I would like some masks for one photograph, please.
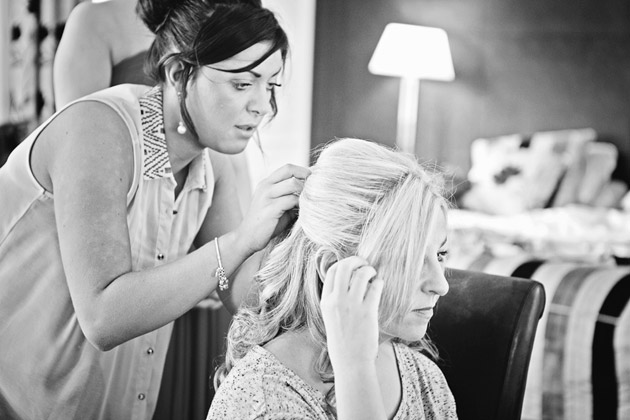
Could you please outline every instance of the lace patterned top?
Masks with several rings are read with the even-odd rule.
[[[336,418],[326,409],[325,396],[304,381],[295,373],[284,365],[269,352],[260,346],[256,346],[232,369],[217,391],[206,420],[223,419],[304,419],[330,420]],[[444,376],[435,363],[420,353],[401,343],[394,343],[394,350],[401,377],[402,389],[402,399],[393,420],[446,420],[457,419],[455,401]]]

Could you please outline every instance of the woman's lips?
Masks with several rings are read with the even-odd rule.
[[[246,139],[247,139],[251,138],[254,134],[257,127],[258,126],[252,125],[235,125],[235,128],[240,132],[242,137]]]
[[[433,307],[423,307],[425,308],[420,308],[412,310],[412,312],[419,316],[429,318],[433,316]]]

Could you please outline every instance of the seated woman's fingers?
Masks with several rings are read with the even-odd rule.
[[[326,275],[322,292],[322,297],[333,295],[341,302],[348,303],[359,303],[364,301],[370,282],[377,274],[375,269],[363,258],[357,256],[353,256],[341,260],[331,265]]]
[[[335,277],[334,292],[341,295],[347,295],[350,285],[353,272],[359,268],[368,264],[366,260],[357,256],[352,256],[343,259],[337,262],[338,268]]]
[[[364,301],[366,305],[368,305],[369,310],[378,310],[378,308],[384,286],[384,281],[379,278],[374,278],[369,284],[366,292]]]
[[[376,276],[376,271],[371,265],[365,265],[354,270],[350,282],[348,292],[348,297],[356,302],[363,302],[367,291],[370,280]]]

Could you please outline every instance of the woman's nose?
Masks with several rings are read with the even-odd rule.
[[[264,87],[258,88],[248,104],[248,110],[253,113],[262,116],[264,116],[271,112],[272,112],[271,99],[271,92]]]
[[[436,262],[425,265],[425,271],[426,269],[423,291],[427,293],[431,293],[443,296],[447,294],[449,289],[449,285],[446,279],[444,269],[441,264]]]

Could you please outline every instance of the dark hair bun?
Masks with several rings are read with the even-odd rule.
[[[184,0],[138,0],[136,8],[136,12],[143,22],[153,33],[156,33],[160,27],[164,25],[165,21],[167,20],[172,9],[177,8]]]
[[[154,34],[165,24],[168,19],[172,9],[179,7],[183,3],[187,0],[138,0],[136,8],[136,12],[145,24]],[[216,6],[218,4],[226,4],[230,5],[237,4],[241,4],[248,5],[253,7],[262,8],[262,0],[198,0],[197,3],[201,4],[205,4],[208,8]]]

